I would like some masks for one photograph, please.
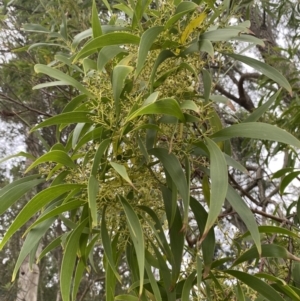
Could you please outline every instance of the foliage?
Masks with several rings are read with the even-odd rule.
[[[300,147],[300,141],[286,131],[259,120],[281,93],[280,86],[292,96],[292,87],[285,77],[271,65],[237,53],[234,40],[262,46],[263,41],[250,35],[250,22],[246,21],[230,25],[237,9],[230,8],[227,0],[217,7],[209,2],[167,1],[163,3],[146,1],[116,3],[113,8],[105,1],[107,8],[111,13],[99,19],[95,1],[91,13],[91,28],[75,35],[65,15],[59,29],[55,25],[48,29],[47,25],[25,24],[25,30],[47,35],[47,43],[35,43],[29,47],[35,51],[46,45],[58,50],[53,61],[34,65],[35,72],[57,80],[38,83],[33,90],[70,86],[72,98],[60,113],[41,121],[31,130],[41,134],[41,129],[56,126],[55,143],[29,166],[26,171],[37,170],[37,174],[9,184],[0,191],[0,211],[4,212],[33,187],[45,181],[44,188],[24,206],[3,237],[0,247],[4,247],[16,232],[38,213],[40,217],[26,229],[26,238],[13,273],[14,280],[21,263],[28,254],[35,253],[38,242],[58,220],[63,222],[67,230],[64,234],[53,239],[40,255],[40,259],[59,245],[64,249],[60,275],[60,284],[63,301],[75,300],[81,279],[93,264],[92,256],[96,247],[101,245],[104,251],[105,289],[106,300],[182,300],[201,299],[228,300],[235,297],[240,300],[262,296],[270,300],[300,300],[300,293],[294,272],[295,283],[286,283],[284,271],[277,276],[248,267],[247,263],[265,256],[280,271],[280,260],[293,260],[295,272],[299,267],[299,258],[286,249],[287,235],[298,243],[298,236],[292,231],[271,225],[259,227],[251,210],[228,177],[228,170],[236,169],[241,173],[247,173],[247,169],[234,159],[230,138],[241,137],[266,141],[276,141],[278,146]],[[237,61],[245,63],[263,74],[265,79],[275,87],[269,101],[233,125],[225,126],[214,102],[221,99],[214,92],[213,73],[207,66],[219,64],[228,71]],[[221,258],[216,242],[215,231],[221,227],[222,209],[227,200],[250,232],[233,241],[229,257]],[[117,283],[125,281],[119,270],[125,256],[129,271],[130,285],[123,284],[123,294],[114,293]],[[299,173],[291,169],[278,173],[275,178],[291,172],[281,184],[281,193]],[[194,185],[201,186],[201,195],[198,199],[191,193]],[[269,245],[266,236],[274,234],[281,235]],[[115,9],[121,11],[116,18]],[[231,65],[222,64],[229,60]]]

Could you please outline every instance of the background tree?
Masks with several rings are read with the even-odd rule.
[[[262,140],[258,142],[248,138],[269,139],[298,146],[299,142],[286,133],[255,121],[259,120],[280,125],[293,132],[295,122],[285,122],[297,107],[297,59],[284,56],[278,53],[269,15],[295,19],[296,9],[289,17],[289,1],[284,5],[264,2],[255,6],[250,2],[226,1],[217,6],[207,1],[202,4],[191,2],[154,4],[148,9],[146,4],[121,3],[101,10],[101,26],[94,6],[91,30],[84,31],[72,39],[78,31],[89,27],[89,13],[81,12],[80,23],[75,23],[71,9],[61,6],[60,13],[53,13],[52,2],[38,13],[49,13],[49,20],[45,19],[44,27],[32,24],[23,27],[31,31],[47,35],[47,45],[35,44],[31,47],[37,58],[33,63],[51,63],[50,67],[37,65],[35,71],[60,80],[55,83],[38,85],[37,97],[47,95],[52,101],[41,111],[28,110],[39,114],[36,120],[25,120],[28,124],[43,120],[47,114],[55,116],[37,127],[44,130],[39,133],[46,143],[41,144],[36,138],[30,153],[37,157],[45,149],[47,153],[30,166],[50,161],[58,162],[57,166],[45,165],[38,171],[50,180],[26,208],[50,192],[61,190],[62,200],[54,199],[59,203],[42,203],[49,212],[49,228],[53,217],[67,210],[71,213],[58,216],[59,233],[64,235],[54,242],[62,244],[65,249],[61,275],[64,300],[68,298],[73,267],[66,258],[74,260],[76,247],[79,242],[77,267],[74,280],[81,278],[83,266],[88,262],[86,258],[98,238],[96,234],[100,231],[100,247],[105,253],[104,267],[107,282],[94,286],[102,291],[105,284],[107,301],[113,298],[114,292],[106,290],[115,285],[119,270],[115,267],[126,250],[126,261],[129,268],[132,286],[131,295],[142,293],[142,298],[151,298],[151,293],[158,299],[190,298],[190,294],[203,298],[224,299],[243,295],[244,287],[222,281],[231,275],[267,298],[279,298],[278,292],[287,298],[297,298],[297,265],[290,262],[297,249],[297,237],[292,231],[298,222],[293,208],[297,208],[297,201],[283,195],[287,185],[299,174],[294,169],[298,156],[292,148]],[[230,52],[238,51],[232,40],[255,43],[267,65]],[[252,277],[236,270],[226,270],[235,258],[235,265],[257,257],[260,252],[263,257],[274,257],[262,260],[257,268],[262,272]],[[236,240],[233,245],[228,220],[242,232],[249,228],[256,247],[241,255],[240,251],[253,245]],[[268,170],[269,158],[280,151],[285,151],[284,169],[274,175]],[[225,227],[223,234],[229,252],[224,251],[224,243],[215,247],[213,225],[218,217],[218,222],[214,229],[217,233]],[[253,217],[245,203],[259,218],[258,223],[286,226],[286,230],[276,227],[257,227]],[[245,71],[244,67],[231,59],[246,63],[261,73]],[[15,232],[17,222],[25,223],[22,212],[8,231]],[[157,278],[151,278],[150,267],[161,270]],[[82,39],[92,36],[92,40],[79,51]],[[270,66],[282,69],[290,84]],[[21,254],[34,253],[32,248],[25,245]],[[212,106],[210,101],[225,102],[225,106]],[[258,279],[264,277],[274,284],[268,286]],[[283,270],[275,256],[286,260]],[[47,55],[40,56],[44,52],[34,46],[46,46]],[[252,113],[248,114],[228,101],[232,101]],[[170,246],[164,234],[163,228],[169,231]],[[245,136],[229,143],[227,139],[236,136]],[[74,191],[65,197],[63,193],[72,187]],[[228,188],[226,163],[230,166]],[[249,271],[248,265],[240,265],[243,272]],[[274,81],[283,86],[287,91],[279,90]],[[11,102],[9,93],[5,93],[3,99]],[[9,111],[2,116],[11,117],[16,113]],[[34,84],[43,82],[46,77],[39,77]],[[57,115],[67,100],[72,101]],[[60,133],[53,127],[46,127],[60,124]],[[221,259],[227,252],[233,259]],[[279,278],[291,285],[286,289]],[[140,277],[143,273],[146,260],[145,281]],[[259,238],[258,231],[265,233],[263,240]],[[145,242],[147,246],[146,255],[141,247]],[[296,22],[287,22],[286,26],[294,27]],[[172,267],[164,265],[163,255]],[[225,210],[220,214],[226,194]],[[250,34],[266,39],[264,43]],[[69,186],[75,182],[87,186]],[[290,235],[288,240],[278,234]],[[189,197],[190,192],[200,203]],[[114,44],[126,44],[121,49]],[[63,164],[66,170],[58,173]],[[72,289],[74,299],[77,286]],[[112,245],[107,244],[108,238],[113,241]],[[64,127],[79,122],[77,126]],[[224,130],[225,124],[233,125]],[[245,169],[233,159],[245,165]],[[85,223],[89,223],[90,235]],[[116,14],[117,9],[125,13]],[[76,89],[82,93],[77,97]],[[220,97],[215,91],[226,97]],[[141,292],[143,282],[145,290]]]

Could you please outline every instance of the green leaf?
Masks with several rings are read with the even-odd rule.
[[[211,90],[212,82],[210,74],[206,69],[203,69],[202,72],[203,83],[204,91],[204,98],[207,103],[209,100]]]
[[[285,235],[289,237],[298,239],[300,238],[299,235],[285,228],[276,226],[258,226],[258,229],[259,233],[276,234],[276,235],[280,234]],[[250,232],[248,231],[239,238],[243,238],[242,239],[250,235]]]
[[[279,245],[273,244],[264,244],[260,246],[262,251],[261,253],[261,257],[281,258],[285,260],[290,259],[297,260],[295,261],[300,261],[300,258],[298,258],[293,255],[289,252],[283,247]],[[259,259],[260,257],[256,247],[252,247],[252,248],[243,253],[241,256],[236,259],[232,266],[235,266],[243,262],[255,259]]]
[[[125,294],[127,295],[119,295],[115,297],[115,300],[126,301],[139,301],[141,300],[137,297],[132,295]]]
[[[260,235],[258,230],[258,226],[254,216],[252,212],[241,197],[234,189],[231,185],[228,185],[228,188],[226,198],[232,207],[237,213],[243,221],[251,234],[253,240],[255,244],[259,254],[261,254],[261,246]]]
[[[162,26],[154,26],[156,27],[151,27],[144,32],[141,37],[138,53],[137,65],[136,67],[135,74],[135,78],[138,76],[143,67],[147,57],[149,51],[152,45],[159,34],[163,31],[164,27]]]
[[[198,105],[193,101],[189,100],[187,100],[183,101],[180,105],[180,108],[186,110],[190,110],[195,112],[199,114],[200,113],[200,109]]]
[[[243,291],[239,283],[237,283],[236,291],[237,299],[237,300],[242,301],[246,301],[245,298]]]
[[[79,240],[86,225],[89,219],[87,218],[81,222],[72,232],[69,236],[64,252],[64,254],[61,265],[60,281],[61,295],[63,301],[70,301],[71,286],[76,259],[77,255],[77,251],[79,244]]]
[[[34,156],[28,153],[24,152],[20,151],[22,152],[19,152],[19,153],[8,156],[0,160],[0,164],[1,164],[6,161],[13,158],[20,157],[24,157],[26,158],[33,159],[34,161],[35,157]]]
[[[110,137],[109,139],[103,140],[98,147],[97,151],[96,152],[93,161],[92,170],[91,175],[92,173],[95,177],[98,171],[99,165],[101,161],[103,155],[109,145],[111,141]]]
[[[54,150],[45,154],[40,157],[34,162],[26,169],[25,173],[29,172],[29,171],[38,165],[47,162],[54,162],[59,163],[66,167],[73,168],[77,167],[76,166],[74,162],[72,160],[67,154],[66,152],[58,150]]]
[[[289,184],[296,178],[299,180],[298,177],[300,173],[300,171],[294,171],[296,172],[292,172],[284,177],[281,182],[280,185],[280,194],[283,194],[284,192],[284,191]]]
[[[208,138],[206,138],[207,147],[209,151],[210,155],[210,171],[211,185],[210,206],[207,220],[205,228],[200,243],[201,243],[208,233],[209,229],[213,226],[220,213],[225,200],[226,195],[228,186],[228,176],[227,165],[223,154],[217,145],[217,144]]]
[[[114,67],[112,78],[113,76],[112,83],[113,93],[114,97],[115,107],[117,118],[119,115],[121,110],[121,106],[119,100],[122,91],[124,87],[126,77],[130,74],[129,73],[133,71],[133,67],[129,66],[122,65],[118,65]]]
[[[164,62],[167,59],[175,56],[175,54],[169,50],[162,50],[159,54],[153,66],[150,78],[150,83],[151,93],[154,92],[153,89],[155,77],[157,74],[157,70],[160,64]]]
[[[40,128],[41,128],[53,125],[63,124],[84,123],[93,123],[93,121],[87,116],[92,113],[88,112],[85,112],[77,111],[75,112],[69,112],[60,114],[49,118],[32,128],[30,132],[32,132]]]
[[[106,206],[103,211],[101,223],[101,235],[104,252],[110,267],[118,281],[121,283],[121,279],[118,273],[117,269],[111,244],[111,239],[109,236],[106,224],[105,218]]]
[[[227,140],[231,138],[238,137],[243,137],[257,139],[268,140],[275,141],[295,146],[295,147],[300,148],[300,141],[290,134],[284,130],[272,125],[264,123],[255,122],[255,123],[252,122],[248,123],[243,123],[230,126],[217,132],[210,137],[216,142],[221,141]]]
[[[115,32],[111,33],[105,34],[92,40],[85,44],[81,50],[78,53],[74,59],[73,63],[80,59],[85,57],[90,54],[94,51],[105,46],[120,45],[128,44],[139,45],[140,41],[140,38],[132,34],[124,32]]]
[[[143,217],[144,219],[149,225],[153,230],[153,232],[159,244],[159,246],[170,262],[172,255],[172,254],[167,240],[160,220],[153,210],[150,207],[146,206],[140,206],[139,208],[143,210],[151,217],[154,222],[154,223],[148,220],[144,215]]]
[[[24,181],[16,181],[9,184],[0,190],[0,215],[2,215],[8,209],[26,193],[32,189],[34,187],[46,181],[43,179],[36,179],[36,175],[32,176],[30,176],[26,178],[22,179]]]
[[[139,220],[138,217],[129,203],[122,196],[118,196],[123,206],[126,217],[126,218],[130,233],[130,236],[133,242],[136,253],[139,270],[140,286],[139,293],[140,297],[142,295],[144,278],[145,256],[145,249],[143,231]]]
[[[197,271],[193,271],[187,278],[184,283],[182,291],[181,300],[182,301],[189,301],[190,299],[191,290],[193,286],[195,278],[196,272]]]
[[[107,47],[103,47],[99,53],[97,61],[97,68],[100,72],[110,60],[118,55],[118,54],[123,53],[127,53],[125,49],[121,48],[118,46],[105,46]]]
[[[186,181],[185,175],[178,159],[173,153],[169,153],[167,149],[159,148],[154,148],[148,151],[149,155],[153,155],[159,159],[175,184],[183,200],[184,214],[184,224],[187,224],[188,220],[189,202],[189,189],[188,185]]]
[[[103,128],[101,127],[97,127],[86,133],[79,141],[74,149],[74,153],[76,153],[78,149],[84,145],[88,142],[92,140],[96,140],[100,139],[103,132]],[[87,125],[86,123],[85,125]]]
[[[151,267],[146,260],[145,265],[145,267],[147,274],[149,280],[152,288],[154,297],[155,297],[155,301],[162,301],[162,298],[160,292],[159,287],[151,269]]]
[[[225,270],[225,273],[231,275],[237,279],[244,283],[254,290],[258,292],[269,300],[284,301],[284,300],[276,291],[276,290],[266,283],[258,278],[248,273],[232,270]]]
[[[17,262],[16,262],[12,276],[12,281],[14,281],[17,275],[17,273],[20,267],[28,254],[35,249],[40,240],[45,234],[49,229],[51,225],[54,221],[56,219],[52,218],[41,224],[29,233],[26,238],[22,246],[22,248],[19,254]]]
[[[111,268],[108,262],[106,257],[104,255],[105,276],[106,277],[105,282],[106,297],[106,301],[113,301],[115,300],[115,296],[116,282],[117,279],[114,272]],[[117,233],[113,239],[111,243],[111,251],[113,255],[113,261],[117,263],[118,258],[123,250],[117,250],[119,241],[118,242],[119,237],[119,233]]]
[[[56,248],[60,246],[62,241],[62,236],[60,236],[56,238],[49,243],[43,250],[40,254],[38,258],[37,263],[49,252]]]
[[[25,232],[24,235],[30,231],[32,229],[42,222],[46,220],[59,215],[64,212],[79,208],[87,202],[79,200],[75,200],[63,204],[53,209],[48,211],[49,212],[44,212],[44,214],[38,218],[35,222],[28,227]]]
[[[175,99],[167,98],[165,99],[161,99],[153,103],[151,103],[141,107],[128,116],[126,122],[128,122],[133,119],[139,116],[153,114],[162,114],[169,115],[173,116],[182,121],[186,120],[182,112],[178,103]]]
[[[256,70],[260,72],[277,83],[284,88],[292,95],[292,88],[288,81],[287,80],[278,70],[271,66],[252,58],[241,55],[235,54],[226,54],[229,56],[248,65]]]
[[[182,17],[190,12],[194,11],[197,7],[198,6],[194,3],[189,1],[182,1],[177,7],[175,13],[175,15],[170,18],[165,24],[165,29],[167,29],[171,28],[174,23],[175,23]]]
[[[97,218],[97,197],[99,189],[99,184],[97,178],[93,175],[91,175],[88,182],[88,201],[91,215],[92,221],[92,227],[96,227],[98,225]]]
[[[215,249],[215,237],[214,230],[215,229],[211,228],[201,245],[203,257],[202,259],[203,259],[205,267],[204,276],[206,277],[208,274],[214,257]],[[190,205],[190,206],[194,215],[201,235],[204,233],[205,226],[207,221],[207,217],[208,215],[206,211],[203,207],[197,200],[192,197],[191,196]]]
[[[207,52],[213,60],[214,58],[214,50],[213,45],[210,40],[206,39],[201,39],[199,43],[197,40],[197,44],[199,44],[195,46],[200,49],[199,50],[203,52]]]
[[[73,190],[79,188],[84,188],[86,185],[76,184],[63,184],[47,188],[39,193],[35,196],[24,206],[7,231],[4,236],[0,244],[0,250],[3,248],[11,236],[23,226],[26,222],[32,218],[32,216],[50,202],[65,193]]]
[[[245,174],[249,174],[247,169],[241,164],[237,161],[235,160],[231,157],[224,153],[225,161],[226,159],[227,165],[228,165],[240,171]]]
[[[240,29],[230,28],[220,28],[222,29],[213,30],[206,32],[200,36],[200,39],[204,39],[208,40],[212,42],[222,41],[226,41],[232,39],[239,36],[241,31]]]
[[[246,118],[243,122],[254,122],[258,120],[269,108],[275,101],[278,97],[281,91],[281,89],[280,89],[274,94],[273,94],[271,98],[265,103],[259,107]]]
[[[93,0],[92,7],[92,19],[91,21],[93,34],[93,38],[96,38],[102,35],[102,30],[100,20],[98,16],[98,14],[95,0]]]
[[[135,189],[135,188],[127,173],[127,171],[125,167],[125,166],[122,165],[114,162],[110,162],[111,165],[119,175]]]
[[[36,64],[34,67],[35,72],[38,73],[42,73],[47,75],[58,80],[66,82],[70,85],[74,87],[78,90],[84,94],[85,94],[90,97],[94,97],[95,96],[80,83],[72,77],[62,72],[61,71],[45,65],[40,64]]]
[[[54,82],[49,82],[36,85],[33,87],[31,88],[34,90],[42,89],[44,88],[56,86],[62,86],[69,85],[69,83],[65,81],[52,81]]]
[[[84,271],[86,267],[84,260],[81,257],[78,261],[74,275],[74,279],[72,289],[72,300],[75,301],[76,299],[76,298],[80,284],[81,281],[83,277],[82,276]]]

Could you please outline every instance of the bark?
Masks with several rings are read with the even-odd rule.
[[[16,301],[37,301],[38,287],[39,280],[40,274],[40,270],[38,265],[34,263],[30,267],[30,260],[28,255],[20,267],[18,283],[18,290],[17,297]],[[39,245],[36,255],[37,256],[40,254],[41,250],[41,245]]]

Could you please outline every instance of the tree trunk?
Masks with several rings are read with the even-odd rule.
[[[31,268],[30,266],[29,259],[29,255],[24,261],[20,268],[18,283],[18,288],[17,301],[37,301],[38,284],[39,280],[40,272],[38,265],[34,263],[33,263]]]

